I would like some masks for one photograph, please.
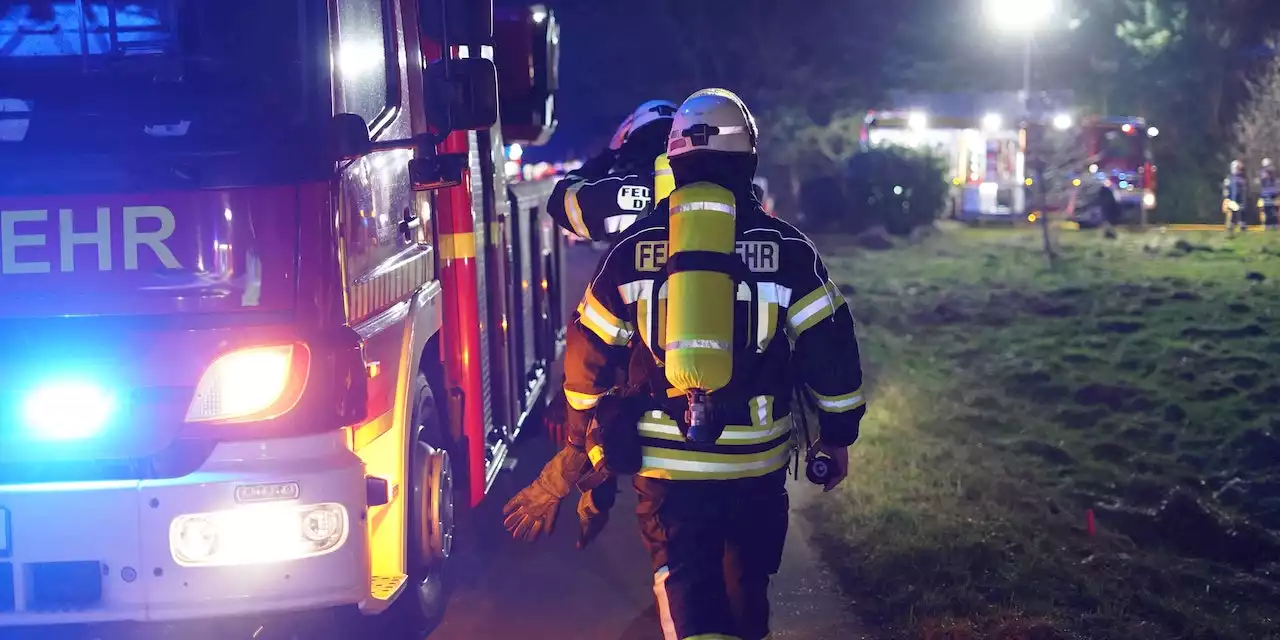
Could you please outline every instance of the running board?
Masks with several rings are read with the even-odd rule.
[[[542,396],[549,378],[547,365],[543,364],[538,366],[532,378],[528,383],[526,389],[526,396],[529,400],[529,405],[517,419],[516,423],[507,440],[512,443],[518,439],[529,419],[541,405],[545,405],[545,400]]]
[[[406,587],[408,580],[405,574],[390,576],[372,576],[370,597],[359,606],[361,612],[366,615],[378,615],[386,611]]]
[[[508,443],[504,440],[499,440],[491,449],[493,455],[492,459],[486,466],[484,492],[487,496],[498,476],[504,468],[509,450]]]

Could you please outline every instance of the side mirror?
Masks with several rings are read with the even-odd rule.
[[[493,0],[420,0],[419,5],[419,20],[422,33],[436,42],[451,45],[480,45],[493,43],[494,38],[493,23],[494,15]]]
[[[428,125],[442,136],[454,131],[481,130],[494,126],[498,119],[498,90],[496,70],[493,61],[482,58],[465,58],[446,61],[440,60],[430,63],[426,70],[426,113]]]
[[[330,124],[329,143],[332,157],[337,161],[344,161],[356,159],[372,152],[374,147],[366,121],[360,115],[348,113],[335,114]]]
[[[560,49],[560,29],[553,11],[544,5],[538,4],[517,10],[504,10],[498,14],[495,31],[498,42],[495,53],[495,60],[500,78],[500,101],[503,118],[503,136],[505,141],[534,145],[545,144],[557,126],[554,95],[558,89],[558,80]]]

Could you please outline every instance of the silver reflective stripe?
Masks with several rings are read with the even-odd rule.
[[[670,214],[673,215],[695,210],[715,211],[731,215],[736,215],[736,211],[734,206],[730,204],[708,201],[696,202],[682,204],[671,207]]]
[[[668,342],[663,349],[669,351],[673,351],[681,349],[693,349],[697,348],[727,351],[731,350],[730,343],[723,341],[699,339]]]
[[[838,400],[828,399],[821,397],[816,397],[817,402],[822,409],[842,409],[856,406],[863,403],[863,399],[861,395],[855,395],[855,396]]]
[[[606,218],[604,222],[607,233],[618,233],[624,230],[636,222],[638,216],[634,214],[623,214],[613,216]]]

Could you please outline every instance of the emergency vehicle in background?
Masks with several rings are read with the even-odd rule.
[[[1131,221],[1141,220],[1143,211],[1150,212],[1156,208],[1157,168],[1152,157],[1151,140],[1160,134],[1157,128],[1148,126],[1145,120],[1139,117],[1113,117],[1093,116],[1081,122],[1082,136],[1089,160],[1088,175],[1100,186],[1112,188],[1125,219]],[[1083,224],[1095,224],[1102,221],[1093,217],[1099,215],[1086,209],[1079,209],[1075,218]]]
[[[965,222],[1034,220],[1028,206],[1031,185],[1026,165],[1026,134],[1018,118],[996,112],[958,115],[948,115],[912,110],[868,111],[860,136],[864,149],[884,144],[931,150],[943,159],[952,189],[952,217]],[[1141,118],[1091,116],[1076,124],[1070,114],[1051,114],[1032,126],[1077,131],[1081,166],[1072,173],[1081,188],[1089,177],[1099,185],[1114,188],[1119,202],[1131,215],[1154,209],[1156,168],[1151,159],[1149,140],[1159,134],[1155,128],[1148,128]],[[1050,205],[1050,211],[1067,208],[1072,217],[1085,224],[1096,211],[1075,205],[1078,198]]]
[[[563,348],[560,236],[543,210],[550,182],[507,183],[503,168],[506,143],[537,144],[553,131],[559,33],[555,17],[543,5],[495,14],[492,2],[465,0],[13,0],[0,3],[0,362],[0,626],[175,621],[333,608],[393,618],[397,628],[418,637],[441,612],[456,509],[477,505],[502,468],[517,434],[543,401],[550,365]]]

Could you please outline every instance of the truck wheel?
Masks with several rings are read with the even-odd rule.
[[[405,589],[389,611],[399,631],[420,638],[442,619],[449,593],[445,572],[453,541],[455,484],[442,413],[425,375],[418,373],[416,384],[410,462],[410,501],[408,507],[409,524],[407,558],[408,580]]]

